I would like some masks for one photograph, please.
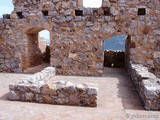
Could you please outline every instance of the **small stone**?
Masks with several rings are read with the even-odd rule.
[[[25,100],[28,101],[33,101],[34,98],[34,94],[32,93],[25,93]]]
[[[70,4],[70,2],[62,2],[62,8],[67,9],[69,8]]]
[[[10,100],[11,100],[15,101],[20,100],[20,95],[18,94],[14,91],[10,91],[8,98]]]
[[[86,22],[86,27],[90,27],[94,25],[92,22]]]
[[[88,87],[88,91],[87,89],[88,93],[88,95],[97,95],[98,91],[98,88],[94,87]]]
[[[0,59],[4,59],[6,57],[2,54],[0,54]]]
[[[114,16],[118,15],[118,10],[117,10],[113,7],[110,8],[110,13]]]
[[[71,15],[72,11],[70,10],[66,10],[65,13],[65,15]]]
[[[56,5],[56,9],[59,10],[60,10],[62,6],[62,2],[58,2]]]
[[[160,58],[160,52],[159,51],[155,51],[154,54],[154,58],[156,59]]]
[[[41,96],[43,102],[48,104],[52,104],[54,100],[53,100],[51,96],[47,95],[42,95],[44,96]]]
[[[67,58],[71,58],[73,59],[78,55],[74,53],[69,53],[69,57]]]
[[[86,34],[90,34],[91,32],[92,31],[88,28],[86,28],[85,31]]]
[[[50,88],[49,85],[45,84],[47,85],[43,85],[40,89],[41,89],[41,94],[44,95],[56,95],[56,91],[55,88]]]
[[[12,63],[11,66],[13,69],[18,68],[20,66],[16,63]]]

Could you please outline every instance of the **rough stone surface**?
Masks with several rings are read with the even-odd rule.
[[[130,36],[126,43],[126,64],[133,63],[142,64],[148,67],[150,71],[154,72],[157,76],[160,75],[159,71],[160,67],[159,56],[160,46],[159,42],[160,38],[159,22],[160,8],[159,6],[160,2],[159,0],[114,0],[103,0],[102,7],[98,8],[84,8],[81,0],[64,1],[60,0],[13,0],[14,10],[10,15],[4,15],[2,20],[0,18],[0,56],[6,56],[4,57],[0,57],[0,72],[6,71],[7,72],[21,72],[31,66],[40,63],[41,59],[37,44],[38,32],[42,30],[46,29],[50,32],[51,46],[50,44],[51,54],[50,65],[57,68],[56,73],[63,75],[91,75],[98,76],[102,75],[104,58],[103,41],[111,36],[119,34],[125,34]],[[138,8],[146,8],[145,15],[138,15]],[[16,64],[11,66],[13,59]],[[77,55],[73,57],[69,55]],[[100,65],[102,67],[95,67]]]
[[[130,75],[132,80],[136,87],[136,89],[138,92],[140,97],[143,102],[144,106],[146,110],[160,110],[160,79],[159,79],[154,75],[148,71],[147,67],[142,66],[144,65],[132,64],[129,72]]]
[[[60,81],[48,82],[55,74],[55,69],[50,67],[49,67],[38,73],[37,73],[30,77],[27,77],[23,78],[23,81],[16,84],[10,84],[9,86],[10,92],[9,96],[9,100],[17,101],[32,102],[42,103],[51,104],[68,105],[87,106],[92,107],[96,107],[97,105],[97,97],[98,87],[94,86],[96,85],[78,84],[76,85],[70,82]]]

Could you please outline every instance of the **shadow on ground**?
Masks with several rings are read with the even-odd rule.
[[[139,97],[134,85],[133,84],[130,78],[129,77],[129,76],[125,70],[126,69],[118,68],[104,68],[104,73],[103,77],[112,78],[114,78],[118,80],[116,83],[116,85],[118,89],[117,93],[117,97],[122,99],[122,101],[121,101],[123,105],[124,109],[133,110],[144,110],[143,104],[140,98]]]
[[[8,101],[9,92],[0,97],[0,100]]]

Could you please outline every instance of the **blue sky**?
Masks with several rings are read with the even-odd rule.
[[[127,35],[115,35],[115,36],[108,38],[110,39],[105,40],[104,45],[104,49],[107,50],[124,50],[125,52],[125,41],[127,37]]]
[[[12,12],[14,8],[13,7],[12,0],[0,0],[0,16],[1,18],[3,14],[8,14]]]

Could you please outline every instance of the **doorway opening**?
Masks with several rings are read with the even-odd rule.
[[[109,37],[111,38],[105,40],[104,43],[104,67],[120,68],[123,68],[125,65],[125,51],[127,35],[116,35],[112,37]]]
[[[39,47],[40,48],[42,55],[43,53],[43,62],[46,63],[50,63],[50,34],[48,30],[43,30],[39,32],[39,41],[38,39]]]
[[[50,32],[47,30],[42,29],[37,27],[31,29],[26,33],[27,35],[28,40],[28,44],[27,49],[28,47],[26,62],[28,63],[23,67],[25,68],[25,72],[28,73],[35,73],[40,71],[44,68],[50,65]]]

